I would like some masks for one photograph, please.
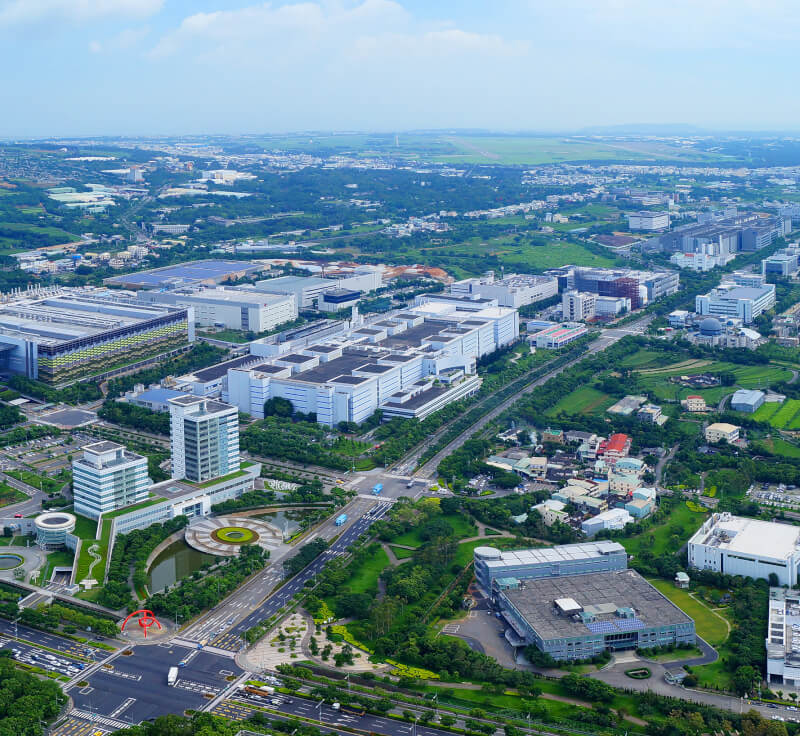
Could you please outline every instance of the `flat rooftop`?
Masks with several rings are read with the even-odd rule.
[[[211,381],[226,375],[229,369],[256,363],[260,360],[259,356],[248,354],[243,356],[199,370],[191,374],[198,380],[202,382]]]
[[[326,362],[315,367],[292,376],[293,380],[315,383],[324,383],[343,376],[350,376],[353,370],[374,362],[381,355],[372,352],[349,349],[344,352],[342,356]],[[365,379],[358,379],[359,383]]]
[[[382,404],[382,407],[387,408],[414,410],[427,404],[448,391],[450,387],[446,386],[440,386],[436,387],[432,387],[417,394],[405,402],[395,402],[390,399]]]
[[[720,514],[702,526],[690,540],[690,544],[700,544],[717,548],[732,554],[750,555],[758,559],[769,558],[783,561],[797,552],[800,534],[800,527],[784,524],[734,516],[727,514]]]
[[[40,297],[23,297],[0,306],[0,335],[21,338],[34,339],[38,344],[56,346],[76,340],[93,337],[111,331],[130,327],[176,313],[176,308],[157,305],[144,305],[86,294],[70,293],[61,293],[55,295]]]
[[[484,560],[488,568],[542,564],[563,561],[570,561],[595,558],[611,554],[625,553],[624,547],[616,542],[601,540],[602,541],[562,545],[549,548],[538,548],[510,551],[501,551],[497,558]]]
[[[447,325],[440,321],[434,321],[426,320],[425,322],[411,327],[400,333],[388,337],[380,341],[380,345],[388,348],[401,350],[410,347],[415,347],[419,346],[424,338],[428,338],[439,333]]]
[[[544,640],[585,637],[599,634],[619,634],[638,629],[692,623],[692,619],[675,606],[633,569],[522,581],[520,589],[503,591],[504,596]],[[593,621],[586,623],[559,612],[553,602],[560,599],[572,599],[585,611],[592,614]],[[616,615],[616,610],[622,608],[633,609],[634,618],[623,618]]]
[[[252,262],[244,261],[204,260],[111,277],[104,281],[109,284],[131,286],[135,288],[142,288],[205,282],[220,283],[238,274],[250,274],[262,271],[263,267]]]

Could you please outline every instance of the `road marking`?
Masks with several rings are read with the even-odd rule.
[[[136,702],[136,698],[127,698],[121,705],[109,714],[112,718],[119,716],[122,712],[128,708],[134,703]]]

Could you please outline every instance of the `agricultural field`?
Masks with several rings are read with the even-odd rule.
[[[597,416],[601,415],[615,402],[614,398],[590,386],[583,386],[565,396],[546,412],[546,416],[556,416],[560,413],[591,415]]]
[[[722,614],[712,610],[708,605],[692,596],[689,591],[676,588],[673,582],[661,579],[648,579],[650,583],[674,604],[694,620],[697,634],[699,636],[712,646],[717,647],[727,640],[729,633],[729,625],[727,620]]]
[[[790,458],[800,458],[800,447],[777,437],[773,437],[759,442],[758,445],[763,445],[765,449],[777,455]]]
[[[752,418],[758,421],[768,422],[770,426],[779,429],[800,430],[800,400],[794,399],[787,399],[783,404],[773,403],[765,403],[752,414]]]

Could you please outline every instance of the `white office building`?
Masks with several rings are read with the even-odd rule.
[[[645,210],[634,213],[628,214],[628,222],[630,231],[658,231],[668,229],[670,220],[668,211],[650,211]]]
[[[299,313],[295,294],[268,294],[250,289],[231,287],[219,287],[204,289],[184,289],[173,291],[151,291],[140,293],[139,300],[151,303],[173,305],[183,307],[193,307],[196,324],[202,326],[217,326],[231,329],[258,332],[270,331],[279,325],[296,319]]]
[[[726,512],[713,514],[690,539],[688,545],[688,559],[690,567],[733,575],[738,575],[760,579],[768,579],[771,573],[776,574],[779,584],[791,586],[797,583],[800,566],[800,527],[734,516]]]
[[[724,282],[705,295],[697,295],[695,309],[698,315],[720,317],[729,317],[741,319],[744,324],[749,324],[760,315],[774,306],[776,301],[775,284],[765,284],[761,286],[741,286],[732,282]]]
[[[562,296],[562,311],[564,320],[572,322],[577,322],[592,319],[596,313],[596,305],[597,295],[589,292],[581,292],[574,290],[568,290]],[[630,301],[628,298],[627,303],[630,309]]]
[[[499,306],[515,308],[515,309],[558,295],[558,281],[554,277],[538,275],[518,274],[510,274],[499,279],[495,278],[494,272],[490,271],[482,277],[466,279],[453,283],[450,288],[451,294],[464,297],[475,296],[496,299]]]
[[[217,401],[197,396],[181,396],[169,400],[171,424],[170,434],[173,478],[199,482],[203,482],[233,473],[240,469],[238,408]]]
[[[148,459],[129,451],[122,445],[108,441],[101,441],[84,446],[82,457],[72,460],[74,507],[77,514],[96,520],[103,514],[144,501],[148,498],[148,489],[152,483],[148,475]]]
[[[627,510],[620,508],[614,508],[602,512],[582,522],[581,527],[582,531],[589,537],[604,529],[613,530],[620,530],[630,523],[634,523],[634,519]]]

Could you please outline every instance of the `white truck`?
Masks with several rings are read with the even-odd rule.
[[[174,666],[169,668],[167,678],[167,682],[168,686],[175,686],[178,676],[178,668]]]

